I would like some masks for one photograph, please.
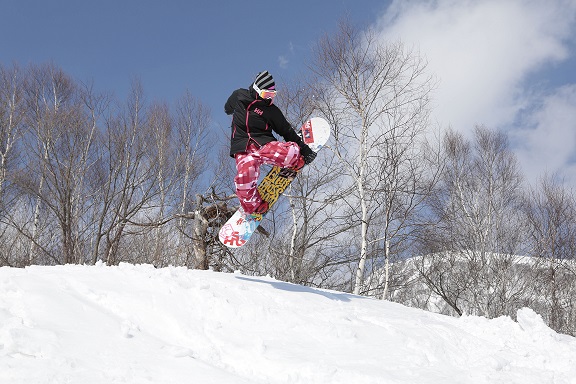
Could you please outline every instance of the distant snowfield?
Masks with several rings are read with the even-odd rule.
[[[25,384],[198,383],[335,383],[358,384],[363,383],[410,384],[483,383],[555,384],[576,383],[576,339],[552,332],[530,308],[519,311],[517,323],[506,317],[491,320],[470,316],[453,318],[395,304],[337,292],[308,288],[267,278],[174,268],[156,269],[148,265],[108,267],[100,264],[95,266],[30,267],[25,269],[0,268],[0,383]]]

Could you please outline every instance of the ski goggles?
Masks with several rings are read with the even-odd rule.
[[[253,88],[262,99],[270,99],[272,100],[276,95],[276,90],[268,90],[266,89],[262,90],[257,87],[256,84],[253,84]]]

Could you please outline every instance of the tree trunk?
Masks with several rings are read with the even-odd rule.
[[[205,238],[207,233],[208,225],[208,221],[203,217],[202,210],[202,204],[203,200],[202,195],[198,194],[196,196],[196,208],[194,217],[193,236],[192,243],[195,259],[194,268],[197,269],[207,270],[209,267],[209,262],[207,254]]]

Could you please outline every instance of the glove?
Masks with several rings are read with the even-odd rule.
[[[304,144],[303,144],[300,149],[300,153],[303,158],[304,158],[305,164],[309,164],[316,158],[317,154],[313,151],[312,151],[308,145]]]

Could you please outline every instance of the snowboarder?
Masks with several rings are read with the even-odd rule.
[[[274,79],[268,71],[262,71],[256,77],[252,85],[247,89],[240,88],[234,91],[228,99],[225,105],[225,113],[232,116],[230,154],[236,161],[237,174],[234,180],[237,194],[242,208],[246,214],[261,214],[268,211],[268,203],[262,199],[257,189],[257,184],[262,163],[288,168],[299,169],[314,160],[317,155],[302,140],[287,120],[279,108],[273,103],[276,92]],[[285,142],[281,142],[276,139],[272,132],[276,133],[284,138]]]

